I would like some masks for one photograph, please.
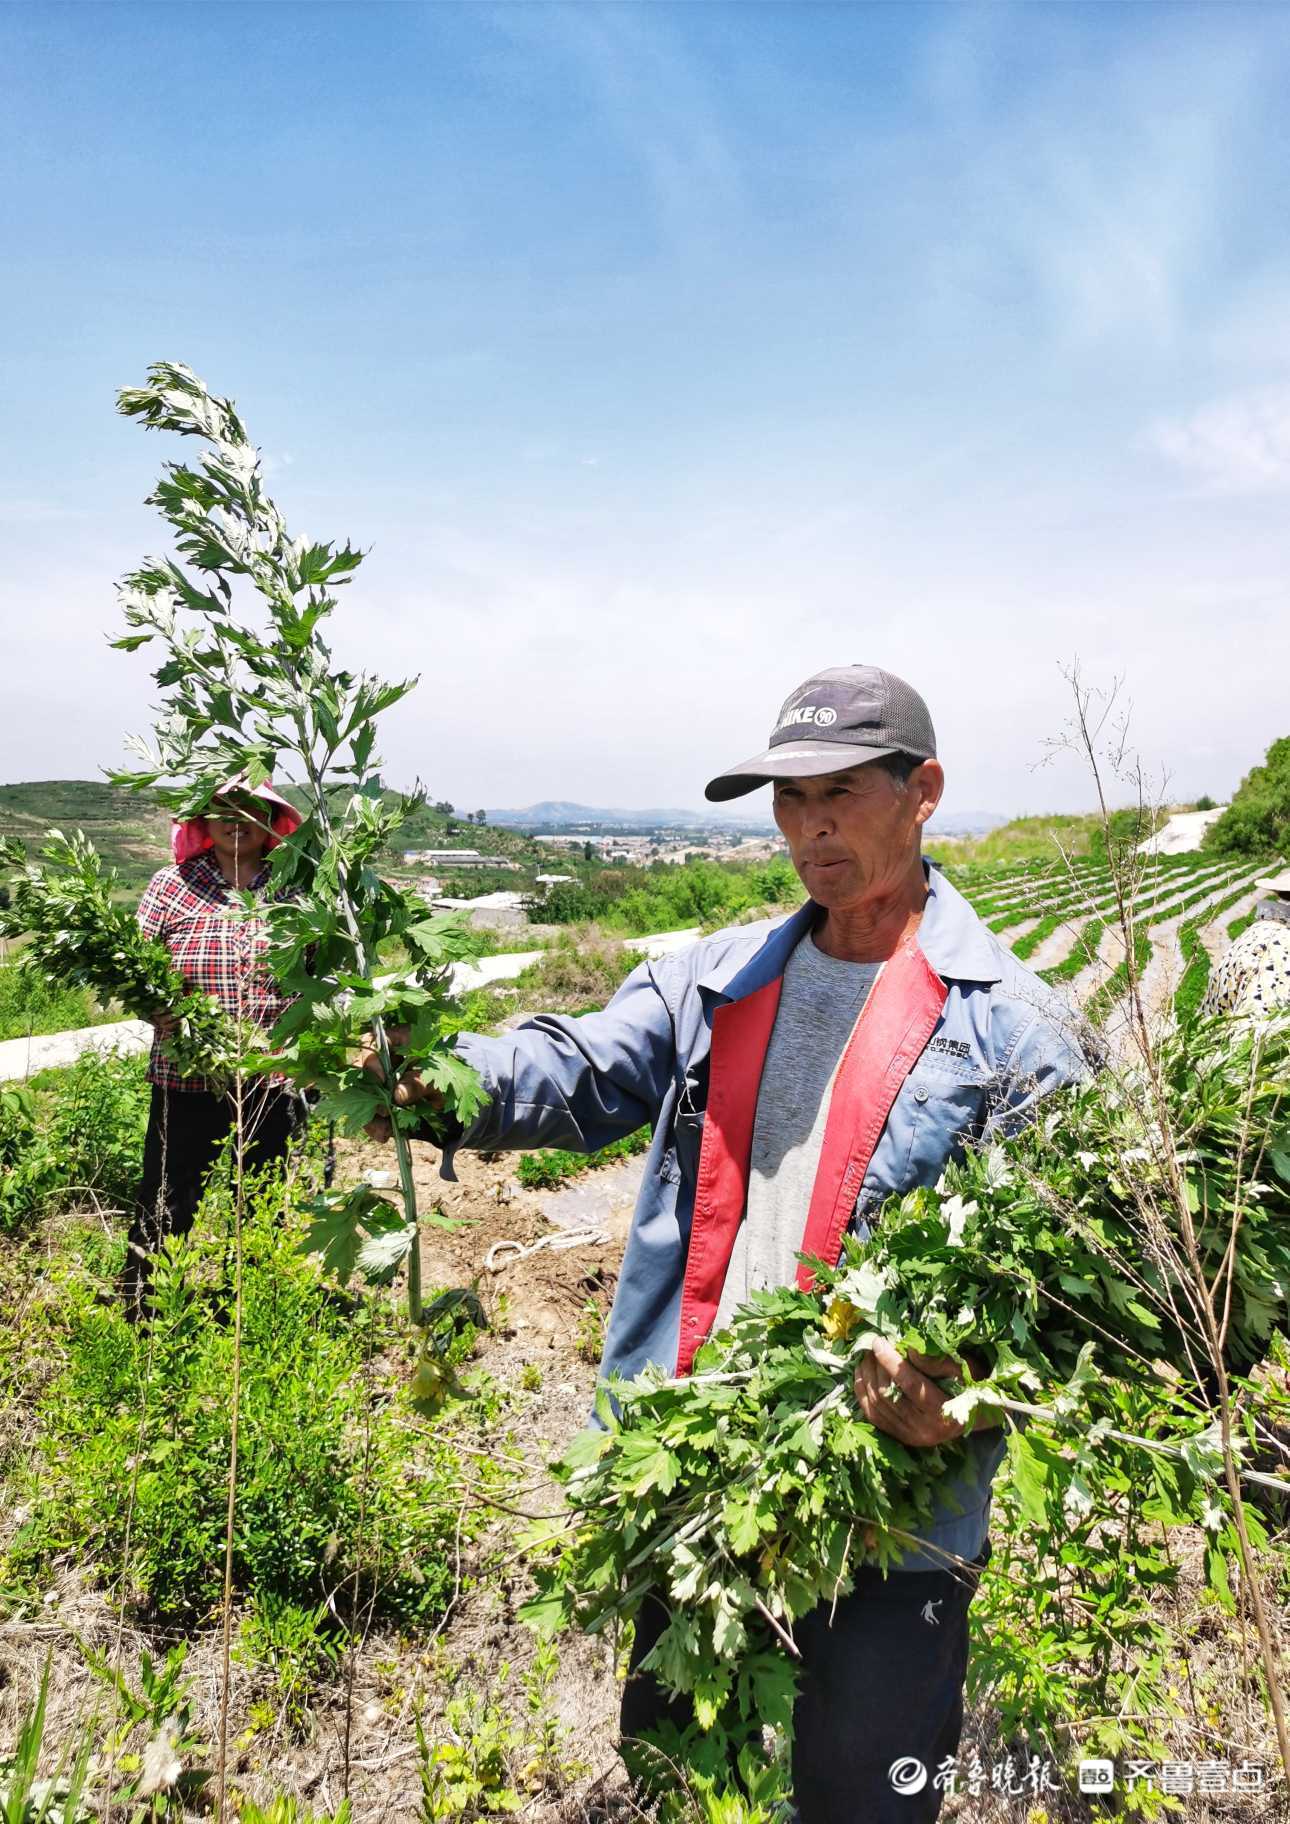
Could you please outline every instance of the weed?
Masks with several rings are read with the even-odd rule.
[[[522,1186],[531,1189],[556,1188],[566,1180],[602,1166],[611,1164],[646,1151],[650,1143],[651,1136],[649,1128],[641,1129],[592,1153],[584,1153],[556,1148],[545,1149],[537,1154],[521,1153],[515,1175]]]
[[[175,1815],[180,1818],[210,1780],[212,1769],[196,1764],[211,1751],[193,1732],[191,1695],[183,1675],[187,1645],[181,1642],[169,1651],[160,1666],[146,1650],[141,1655],[137,1688],[103,1656],[83,1647],[88,1665],[97,1678],[114,1694],[118,1716],[111,1738],[113,1769],[128,1776],[121,1796],[135,1824]],[[132,1751],[125,1746],[137,1732],[143,1744]]]
[[[522,1715],[504,1703],[512,1669],[503,1661],[488,1692],[471,1692],[448,1701],[436,1741],[429,1740],[421,1714],[415,1723],[422,1799],[422,1824],[440,1824],[440,1820],[469,1820],[520,1813],[534,1794],[554,1791],[586,1770],[580,1763],[563,1760],[566,1731],[551,1713],[549,1690],[557,1665],[554,1649],[548,1642],[538,1652],[521,1682]]]
[[[87,1053],[66,1069],[42,1073],[28,1085],[0,1090],[0,1233],[13,1233],[58,1202],[68,1208],[90,1201],[122,1205],[131,1195],[139,1173],[148,1102],[144,1059]]]
[[[303,1732],[310,1718],[309,1702],[317,1688],[334,1674],[344,1649],[344,1638],[326,1601],[310,1606],[283,1597],[267,1589],[252,1599],[243,1617],[239,1634],[238,1653],[245,1663],[265,1669],[272,1674],[272,1693],[282,1714],[294,1733]]]
[[[44,1824],[45,1819],[57,1819],[62,1824],[81,1824],[92,1816],[85,1797],[94,1739],[91,1731],[83,1730],[74,1744],[67,1744],[53,1776],[42,1780],[37,1777],[45,1733],[50,1667],[47,1658],[34,1707],[22,1720],[12,1754],[0,1758],[0,1816],[6,1824]]]
[[[99,1656],[88,1655],[92,1670],[112,1694],[114,1714],[106,1724],[95,1719],[85,1723],[58,1746],[52,1774],[39,1779],[38,1768],[49,1752],[47,1713],[50,1667],[47,1661],[34,1703],[20,1721],[12,1753],[0,1757],[0,1819],[5,1824],[88,1824],[112,1807],[126,1824],[158,1824],[163,1818],[180,1822],[203,1804],[202,1794],[212,1775],[200,1762],[210,1751],[191,1734],[191,1698],[182,1674],[186,1648],[182,1645],[170,1651],[161,1667],[143,1653],[137,1688]],[[241,1824],[352,1824],[348,1800],[332,1812],[315,1814],[300,1806],[295,1798],[279,1794],[262,1806],[244,1798],[237,1813]]]
[[[593,1365],[599,1364],[603,1354],[605,1333],[605,1315],[594,1297],[589,1296],[582,1305],[574,1337],[574,1348],[579,1358]]]
[[[573,1014],[601,1009],[642,959],[638,954],[625,948],[621,942],[605,937],[595,926],[575,932],[562,931],[550,949],[519,978],[518,985],[524,1007],[534,1011],[554,1011]]]
[[[37,1306],[28,1347],[62,1362],[37,1402],[38,1439],[10,1478],[9,1500],[28,1509],[5,1566],[10,1590],[34,1590],[67,1558],[89,1555],[102,1575],[123,1579],[137,1607],[151,1615],[200,1617],[220,1601],[228,1479],[233,1332],[220,1286],[229,1221],[229,1192],[220,1186],[207,1193],[195,1239],[171,1240],[156,1262],[153,1323],[136,1329],[114,1302],[96,1303],[96,1287],[80,1267],[63,1263],[58,1306]],[[234,1586],[261,1602],[267,1595],[311,1612],[329,1594],[411,1622],[440,1613],[453,1587],[454,1541],[472,1535],[472,1516],[460,1514],[461,1467],[443,1427],[413,1427],[403,1393],[366,1411],[362,1391],[364,1358],[394,1323],[391,1313],[369,1304],[370,1324],[357,1324],[296,1249],[292,1195],[271,1177],[250,1191],[244,1238],[240,1460],[233,1558]]]
[[[121,1016],[99,1009],[85,990],[51,982],[43,975],[19,962],[0,964],[0,1040],[75,1030]]]

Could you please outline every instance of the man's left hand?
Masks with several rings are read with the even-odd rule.
[[[855,1375],[855,1397],[863,1415],[871,1424],[909,1447],[926,1448],[953,1441],[969,1430],[986,1429],[998,1421],[981,1409],[967,1427],[946,1417],[943,1408],[951,1396],[937,1382],[945,1378],[965,1378],[963,1364],[950,1358],[930,1358],[911,1351],[904,1358],[890,1342],[879,1338],[861,1360]]]

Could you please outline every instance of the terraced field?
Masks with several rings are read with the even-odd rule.
[[[1125,1024],[1128,977],[1120,906],[1111,867],[1103,860],[1085,859],[1001,870],[950,869],[951,877],[999,937],[1045,981],[1062,987],[1070,999],[1114,1032]],[[1143,858],[1127,891],[1135,961],[1148,1018],[1162,1023],[1195,1006],[1203,995],[1213,961],[1247,918],[1258,896],[1254,884],[1271,870],[1273,857],[1258,861],[1223,859],[1196,852]]]

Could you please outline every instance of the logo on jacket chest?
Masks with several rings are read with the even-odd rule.
[[[949,1056],[962,1060],[969,1060],[971,1056],[971,1049],[967,1042],[942,1036],[936,1036],[931,1039],[926,1048],[928,1053]]]

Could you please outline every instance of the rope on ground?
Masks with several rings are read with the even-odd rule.
[[[602,1229],[583,1229],[579,1228],[545,1235],[533,1243],[523,1244],[514,1240],[498,1240],[490,1246],[484,1262],[485,1270],[492,1273],[501,1271],[504,1267],[544,1250],[560,1251],[583,1245],[605,1245],[610,1239],[608,1232]]]

